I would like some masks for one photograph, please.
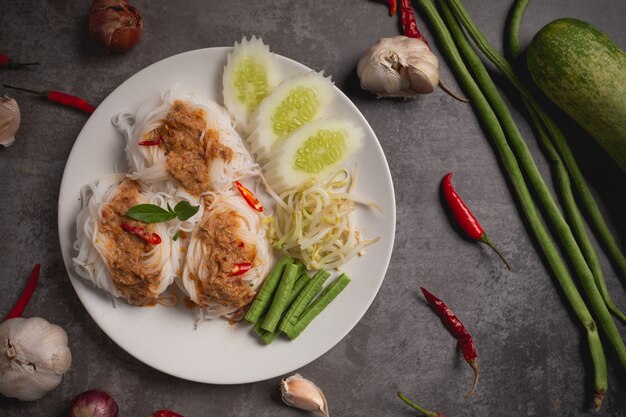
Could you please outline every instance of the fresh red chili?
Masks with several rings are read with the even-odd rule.
[[[27,305],[34,291],[39,277],[41,265],[37,263],[32,270],[31,274],[30,274],[25,287],[17,302],[7,315],[5,320],[21,317],[25,308]]]
[[[390,10],[389,11],[389,15],[392,16],[396,13],[397,9],[397,1],[399,0],[386,0],[388,4]]]
[[[258,211],[263,213],[263,207],[259,201],[249,189],[242,185],[239,181],[235,181],[236,187],[242,196],[249,206]]]
[[[84,100],[82,98],[65,93],[53,90],[43,91],[42,92],[24,88],[7,85],[3,85],[7,88],[23,91],[39,95],[45,97],[48,101],[68,107],[73,108],[88,114],[92,114],[96,108]]]
[[[428,410],[418,405],[404,395],[401,391],[397,391],[397,394],[399,398],[411,407],[419,412],[423,415],[427,417],[446,417],[442,414],[439,414],[439,413]]]
[[[475,345],[472,337],[463,324],[446,304],[424,288],[420,287],[421,290],[428,303],[439,317],[446,328],[455,338],[466,362],[470,365],[474,372],[474,383],[472,388],[466,397],[470,397],[475,392],[478,381],[478,357]]]
[[[400,0],[401,21],[403,30],[405,36],[418,39],[422,41],[430,48],[429,44],[425,38],[418,29],[416,20],[415,13],[411,5],[411,0]]]
[[[138,142],[138,145],[143,146],[155,146],[160,144],[164,142],[164,138],[161,136],[158,137],[150,140],[146,140]]]
[[[243,274],[250,270],[253,264],[245,262],[247,263],[235,263],[232,268],[230,273],[229,276],[238,276]]]
[[[470,238],[485,244],[495,251],[510,271],[512,267],[497,248],[490,240],[477,220],[458,194],[455,190],[451,183],[452,173],[448,172],[444,177],[441,184],[443,195],[455,219],[459,225]]]
[[[183,417],[183,416],[179,414],[172,411],[166,410],[158,410],[153,413],[151,417]]]
[[[120,226],[124,230],[133,234],[134,234],[149,243],[153,245],[157,245],[161,243],[161,237],[156,233],[149,233],[146,229],[142,227],[132,226],[123,222]]]
[[[16,62],[5,55],[0,53],[0,68],[17,69],[27,66],[38,65],[40,64],[38,62],[22,63]]]

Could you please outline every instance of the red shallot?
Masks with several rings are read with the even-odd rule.
[[[125,0],[95,0],[92,2],[89,20],[89,32],[91,39],[108,51],[114,53],[123,53],[133,48],[139,41],[141,37],[143,26],[142,20],[140,12]]]

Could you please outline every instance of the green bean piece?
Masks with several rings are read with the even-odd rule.
[[[292,304],[285,314],[279,326],[280,330],[286,333],[294,325],[295,325],[302,313],[312,300],[321,290],[324,283],[331,274],[322,269],[317,272],[311,280],[304,288]]]
[[[330,284],[313,303],[305,309],[295,325],[290,328],[286,333],[289,338],[293,340],[299,336],[306,328],[345,288],[350,283],[350,279],[346,274],[342,274]]]
[[[534,190],[555,230],[576,273],[600,325],[617,355],[622,366],[626,371],[626,347],[599,290],[594,276],[587,263],[569,226],[559,209],[534,162],[525,142],[504,102],[482,62],[463,34],[462,41],[468,46],[459,46],[476,77],[482,86],[486,97],[490,103],[509,138],[510,144],[525,172]],[[469,22],[466,28],[470,34],[474,31],[478,33],[478,29],[474,26],[459,0],[446,0],[454,16],[462,22]],[[452,19],[458,28],[461,35],[463,33],[456,20]]]
[[[276,327],[273,332],[265,331],[261,326],[263,323],[266,316],[262,315],[254,325],[254,330],[257,335],[259,335],[266,344],[271,344],[273,341],[281,332],[280,328]],[[307,273],[302,273],[294,285],[287,300],[285,308],[289,308],[293,302],[306,285],[307,283],[311,281],[311,277]]]
[[[295,264],[290,264],[285,267],[281,280],[275,293],[270,307],[262,323],[261,328],[269,332],[273,332],[281,317],[285,309],[286,304],[290,295],[298,274],[299,267]]]
[[[540,247],[550,267],[573,311],[585,329],[591,357],[594,368],[594,387],[596,396],[603,395],[607,386],[607,374],[606,361],[596,325],[568,271],[566,266],[540,217],[517,161],[507,143],[504,133],[496,116],[476,82],[472,77],[460,56],[454,41],[431,0],[416,0],[415,4],[419,7],[430,22],[432,28],[439,41],[442,51],[446,56],[464,89],[469,96],[478,116],[491,139],[500,157],[506,175],[513,186],[512,190],[515,194],[520,204],[520,208],[527,220],[532,233]]]
[[[531,118],[536,135],[545,150],[552,165],[556,181],[556,187],[563,203],[564,210],[570,225],[587,263],[593,274],[597,286],[605,303],[610,311],[621,320],[626,323],[626,316],[615,304],[611,297],[606,284],[597,254],[590,240],[585,227],[584,221],[572,192],[570,178],[561,158],[550,138],[549,133],[543,124],[539,115],[534,107],[526,98],[522,97],[523,103]],[[514,60],[519,56],[521,52],[519,38],[519,30],[524,11],[530,0],[516,0],[510,15],[509,25],[507,25],[508,53]]]
[[[264,314],[267,310],[269,308],[272,297],[279,283],[281,277],[286,266],[293,263],[293,259],[287,255],[284,255],[276,264],[265,280],[261,288],[258,292],[251,306],[244,317],[249,323],[256,323],[260,316]]]
[[[311,277],[306,273],[302,273],[296,282],[294,283],[293,288],[290,294],[286,304],[286,309],[289,308],[296,298],[307,284],[311,281]]]
[[[549,133],[554,145],[562,158],[566,168],[573,179],[573,183],[595,230],[613,263],[623,279],[626,280],[626,258],[620,249],[614,237],[610,231],[590,191],[564,135],[555,122],[551,119],[516,75],[510,63],[493,48],[471,19],[467,11],[459,0],[452,1],[448,0],[453,12],[465,28],[476,45],[483,53],[502,73],[535,110],[539,119]],[[522,9],[526,6],[522,3],[517,6]],[[515,11],[512,16],[517,19]],[[521,11],[519,14],[521,20]]]

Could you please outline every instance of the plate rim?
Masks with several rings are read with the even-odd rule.
[[[101,325],[95,315],[84,301],[79,292],[77,286],[87,284],[73,275],[72,260],[74,254],[69,253],[69,264],[65,258],[66,246],[62,240],[61,225],[61,208],[63,195],[71,192],[68,188],[66,179],[69,175],[68,168],[72,159],[76,158],[76,141],[88,128],[92,120],[91,115],[85,123],[76,137],[66,161],[59,189],[59,196],[57,202],[57,228],[61,253],[67,276],[70,280],[75,293],[84,308],[101,331],[122,350],[140,362],[152,368],[171,376],[198,383],[218,385],[233,385],[258,382],[268,380],[294,371],[308,365],[322,356],[338,345],[357,325],[368,311],[379,292],[383,282],[387,275],[395,244],[397,213],[395,188],[388,160],[376,133],[360,110],[348,96],[333,82],[334,89],[356,112],[366,130],[375,138],[375,145],[383,158],[383,164],[386,178],[390,186],[392,212],[384,214],[391,217],[391,232],[389,249],[384,252],[384,273],[377,283],[375,289],[362,305],[362,312],[346,327],[346,331],[326,349],[313,355],[293,370],[270,375],[262,378],[237,378],[229,380],[204,380],[188,376],[171,370],[167,370],[150,360],[146,360],[132,353],[121,344],[106,328]],[[209,51],[215,52],[230,51],[234,47],[224,46],[216,46],[185,51],[158,60],[144,67],[126,79],[111,91],[95,110],[94,115],[106,103],[110,100],[114,93],[154,66],[168,60],[172,60],[183,55],[201,53]],[[271,53],[276,56],[305,71],[316,71],[303,64],[288,57],[275,53]],[[220,100],[216,100],[221,106]]]

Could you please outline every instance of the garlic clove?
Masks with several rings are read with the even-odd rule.
[[[283,402],[292,407],[307,411],[311,411],[320,416],[326,417],[330,416],[326,399],[320,388],[316,386],[313,382],[304,378],[300,374],[295,374],[281,381],[280,388]]]
[[[7,147],[13,144],[15,140],[15,135],[20,125],[21,116],[19,106],[15,100],[6,96],[4,97],[0,97],[0,145]]]

